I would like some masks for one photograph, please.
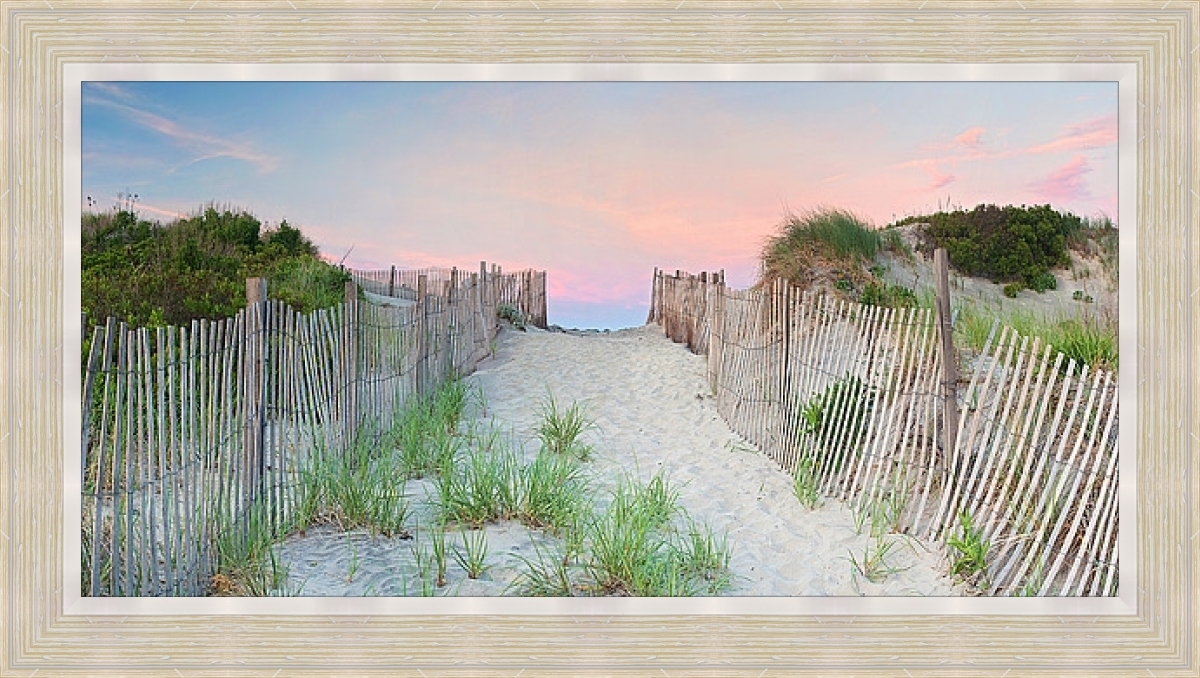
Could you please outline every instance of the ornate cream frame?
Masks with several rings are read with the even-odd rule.
[[[0,116],[5,156],[0,183],[2,353],[0,499],[5,509],[0,525],[0,675],[131,673],[186,675],[326,675],[337,669],[356,675],[654,673],[669,675],[795,673],[854,675],[1063,675],[1197,675],[1200,659],[1193,620],[1200,584],[1190,566],[1200,547],[1194,492],[1200,479],[1193,461],[1200,430],[1190,388],[1198,381],[1191,340],[1198,318],[1196,210],[1200,198],[1195,142],[1200,42],[1200,2],[1192,1],[832,2],[595,2],[560,0],[412,3],[250,2],[0,1]],[[504,614],[412,608],[405,616],[359,609],[358,616],[212,608],[193,615],[164,606],[127,615],[85,615],[67,604],[71,572],[64,566],[63,451],[72,437],[63,385],[79,378],[65,336],[80,329],[69,321],[79,298],[62,281],[73,265],[71,229],[64,229],[70,174],[64,160],[64,72],[70,63],[538,63],[545,64],[616,63],[831,63],[881,64],[1008,63],[1127,63],[1136,69],[1136,323],[1122,323],[1122,345],[1134,368],[1136,454],[1121,456],[1127,484],[1135,487],[1137,570],[1122,589],[1123,614],[1037,607],[1033,615],[985,613],[978,606],[909,616],[886,609],[799,615],[685,608],[636,610],[558,607]]]

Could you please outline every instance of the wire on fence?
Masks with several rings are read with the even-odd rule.
[[[723,274],[669,274],[655,269],[648,320],[662,326],[665,335],[707,358],[707,372],[719,412],[732,428],[787,470],[827,494],[877,512],[888,505],[892,529],[942,540],[960,533],[960,514],[969,514],[989,544],[986,590],[992,594],[1115,595],[1116,511],[1116,375],[1067,360],[1043,341],[996,326],[970,367],[965,390],[960,380],[949,396],[944,389],[938,320],[929,309],[883,309],[798,291],[782,280],[761,289],[735,290],[725,287]],[[944,412],[955,414],[953,449],[946,450]]]

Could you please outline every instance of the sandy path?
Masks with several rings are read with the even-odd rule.
[[[792,495],[790,477],[765,456],[754,451],[719,418],[704,377],[704,359],[669,341],[655,325],[609,333],[501,332],[495,359],[484,362],[470,379],[481,388],[486,406],[480,417],[512,431],[518,439],[533,441],[539,405],[550,391],[560,403],[582,401],[599,429],[587,434],[596,451],[588,466],[598,487],[609,487],[622,472],[635,472],[645,481],[661,468],[680,491],[681,505],[692,517],[728,534],[735,584],[727,596],[861,595],[955,595],[944,559],[936,547],[893,535],[898,545],[886,562],[900,571],[875,584],[853,574],[849,553],[861,559],[871,538],[856,533],[851,512],[842,503],[827,499],[817,510],[807,510]],[[281,553],[292,569],[292,587],[304,581],[303,595],[404,595],[406,582],[402,571],[413,571],[411,540],[372,538],[365,534],[343,536],[327,528],[287,540]],[[480,580],[468,580],[452,566],[448,593],[462,595],[500,595],[522,565],[513,554],[533,555],[532,541],[543,537],[517,524],[488,527],[491,570]],[[413,482],[408,491],[419,501],[425,488]],[[419,585],[408,583],[408,595],[418,595]],[[346,580],[352,562],[357,576]],[[535,451],[536,443],[528,443],[527,453]]]

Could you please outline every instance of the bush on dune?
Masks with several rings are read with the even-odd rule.
[[[235,315],[245,304],[245,278],[267,276],[269,297],[282,300],[303,312],[336,304],[344,294],[345,273],[319,259],[317,247],[297,229],[283,222],[275,229],[264,230],[260,221],[248,212],[220,211],[210,205],[203,213],[165,225],[140,219],[129,209],[82,215],[82,305],[91,323],[101,323],[110,315],[135,326],[183,325],[197,318],[219,319]]]

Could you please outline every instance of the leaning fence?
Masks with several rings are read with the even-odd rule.
[[[661,325],[668,337],[707,357],[707,371],[720,414],[730,426],[789,472],[827,496],[840,498],[898,532],[942,540],[961,537],[964,513],[988,544],[983,588],[992,595],[1115,595],[1117,586],[1117,375],[1071,361],[1038,338],[1022,337],[1008,327],[994,326],[984,349],[962,362],[962,375],[947,408],[937,314],[926,308],[895,309],[856,304],[799,291],[782,280],[765,289],[733,290],[725,286],[722,274],[670,275],[655,271],[649,320]],[[952,436],[945,435],[949,411]]]
[[[416,300],[420,294],[428,293],[446,295],[458,285],[460,280],[473,276],[472,272],[456,268],[446,269],[418,269],[402,270],[393,266],[389,269],[352,271],[353,278],[363,289],[371,293],[403,300]],[[489,280],[495,304],[511,305],[531,324],[544,330],[547,326],[546,271],[526,270],[505,274],[500,266],[482,263],[477,278]]]
[[[234,539],[254,528],[250,522],[264,519],[275,535],[285,528],[297,499],[298,475],[315,448],[344,449],[367,419],[384,427],[413,394],[427,392],[453,373],[467,374],[490,352],[497,326],[497,306],[517,289],[517,301],[533,306],[520,294],[545,281],[544,274],[503,274],[483,268],[478,275],[434,270],[413,275],[413,297],[380,295],[365,289],[366,302],[358,297],[358,284],[348,283],[345,303],[304,315],[276,301],[256,301],[230,319],[194,321],[187,327],[131,328],[114,320],[94,329],[85,371],[82,438],[82,593],[93,596],[203,595],[209,588],[217,561],[218,539]],[[369,275],[351,273],[366,288]]]

